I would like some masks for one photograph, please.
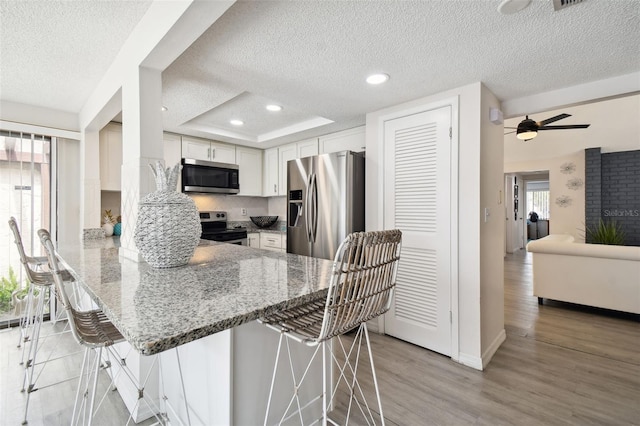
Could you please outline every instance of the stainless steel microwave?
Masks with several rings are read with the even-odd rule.
[[[238,165],[183,158],[181,162],[182,166],[182,192],[239,194],[239,169]]]

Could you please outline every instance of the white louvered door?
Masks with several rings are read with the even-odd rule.
[[[399,264],[395,297],[391,310],[385,315],[385,333],[446,355],[451,355],[451,330],[450,311],[451,275],[450,271],[451,199],[450,177],[451,143],[450,133],[451,121],[451,106],[386,121],[384,125],[384,147],[385,229],[398,228],[403,232],[401,259]]]

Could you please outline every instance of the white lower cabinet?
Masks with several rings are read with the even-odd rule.
[[[287,240],[285,236],[281,234],[269,233],[260,233],[260,248],[262,249],[274,251],[279,251],[283,252],[286,251],[286,241],[284,245],[282,240]]]
[[[256,248],[260,248],[260,234],[258,233],[247,233],[247,245],[250,247]]]

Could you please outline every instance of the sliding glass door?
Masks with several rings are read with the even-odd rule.
[[[51,137],[18,132],[0,131],[0,218],[2,222],[0,226],[0,328],[6,327],[15,321],[26,308],[27,301],[24,297],[28,285],[8,223],[9,216],[15,217],[19,225],[27,255],[38,256],[42,254],[36,231],[41,228],[50,229],[51,207]]]

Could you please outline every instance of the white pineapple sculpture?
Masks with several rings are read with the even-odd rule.
[[[181,266],[188,263],[199,241],[201,233],[201,226],[198,212],[194,202],[190,197],[177,191],[177,182],[181,164],[177,164],[172,168],[164,168],[159,160],[155,166],[149,165],[155,177],[157,190],[140,199],[138,214],[134,236],[134,241],[144,260],[153,267],[164,268]]]

